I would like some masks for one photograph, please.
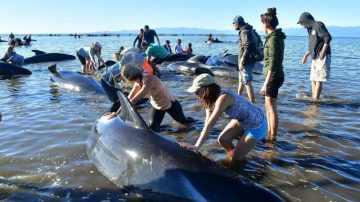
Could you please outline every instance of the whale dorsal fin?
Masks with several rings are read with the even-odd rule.
[[[31,51],[35,53],[35,55],[37,55],[45,54],[45,52],[38,50],[33,50]]]
[[[62,78],[60,74],[58,73],[57,69],[56,64],[54,64],[50,66],[49,65],[48,69],[51,73],[58,77]]]
[[[138,113],[125,95],[120,91],[117,92],[121,105],[121,111],[120,116],[123,121],[128,121],[132,122],[135,126],[137,128],[139,128],[149,130],[148,126],[147,125],[143,119]]]

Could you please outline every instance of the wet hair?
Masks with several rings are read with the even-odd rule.
[[[143,76],[142,72],[139,67],[135,65],[130,63],[131,64],[128,64],[124,65],[121,72],[121,76],[129,81],[134,81],[138,79],[142,80]]]
[[[192,46],[192,43],[189,43],[188,46]]]
[[[145,24],[144,29],[149,29],[149,27],[150,26],[146,25]]]
[[[140,30],[141,33],[145,31],[144,30],[142,27]]]
[[[265,13],[260,16],[261,18],[261,22],[266,24],[272,27],[272,28],[276,28],[279,23],[278,20],[277,16],[276,9],[275,7],[271,8],[268,8],[266,13]]]
[[[217,99],[220,94],[221,87],[215,83],[212,83],[212,84],[205,86],[201,87],[200,89],[196,91],[196,95],[198,96],[202,106],[202,108],[207,109],[213,109],[214,106]]]
[[[181,43],[181,39],[177,39],[177,43]]]

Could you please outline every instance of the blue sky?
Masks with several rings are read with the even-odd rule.
[[[137,30],[147,24],[152,28],[157,27],[180,27],[203,28],[226,30],[232,30],[231,22],[235,15],[242,15],[246,21],[253,25],[256,29],[261,29],[259,15],[265,12],[267,7],[276,7],[280,23],[280,27],[286,28],[295,27],[299,27],[296,23],[300,14],[305,11],[312,13],[316,20],[323,21],[326,26],[360,26],[360,21],[357,13],[360,6],[360,0],[303,0],[299,1],[291,0],[277,0],[273,1],[267,0],[223,0],[219,1],[203,0],[154,0],[150,1],[140,0],[40,0],[0,0],[1,11],[0,16],[1,22],[0,33],[62,33],[129,30]]]

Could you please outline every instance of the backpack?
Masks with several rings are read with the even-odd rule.
[[[260,36],[259,35],[254,28],[253,30],[252,28],[251,33],[251,44],[254,44],[253,49],[250,54],[252,58],[256,61],[263,61],[264,57],[264,53],[263,52],[264,46]]]

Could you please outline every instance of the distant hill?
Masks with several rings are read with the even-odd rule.
[[[198,28],[176,27],[174,28],[154,28],[159,35],[206,35],[210,33],[214,35],[237,35],[237,31],[233,30],[202,29]],[[329,26],[328,29],[330,33],[331,33],[333,37],[360,37],[360,26],[355,26],[351,27],[351,26],[346,27],[334,26]],[[77,33],[84,35],[88,34],[93,35],[118,35],[116,34],[125,35],[137,35],[139,32],[139,30],[121,30],[119,31],[106,31],[87,33]],[[300,27],[296,28],[287,28],[283,29],[283,30],[287,36],[307,36],[307,31],[303,28]],[[264,32],[259,29],[257,30],[260,35],[264,35]],[[8,34],[0,34],[5,38],[3,39],[7,38]],[[69,34],[62,33],[61,35],[75,34],[73,33],[67,33]],[[47,34],[36,34],[39,35],[49,35]],[[16,34],[19,35],[24,35],[22,34]]]
[[[154,28],[158,34],[166,35],[170,35],[175,34],[179,35],[183,34],[188,35],[205,35],[211,33],[214,35],[222,35],[220,34],[229,35],[235,35],[238,33],[234,30],[228,30],[206,29],[192,28],[182,27],[178,27],[174,28]],[[348,27],[332,26],[327,27],[329,31],[333,37],[360,37],[360,26]],[[282,30],[288,35],[286,36],[307,36],[307,31],[303,28],[286,28]],[[96,34],[107,33],[133,34],[138,34],[139,30],[122,30],[117,32],[96,32]],[[262,35],[265,33],[261,30],[256,30]]]

